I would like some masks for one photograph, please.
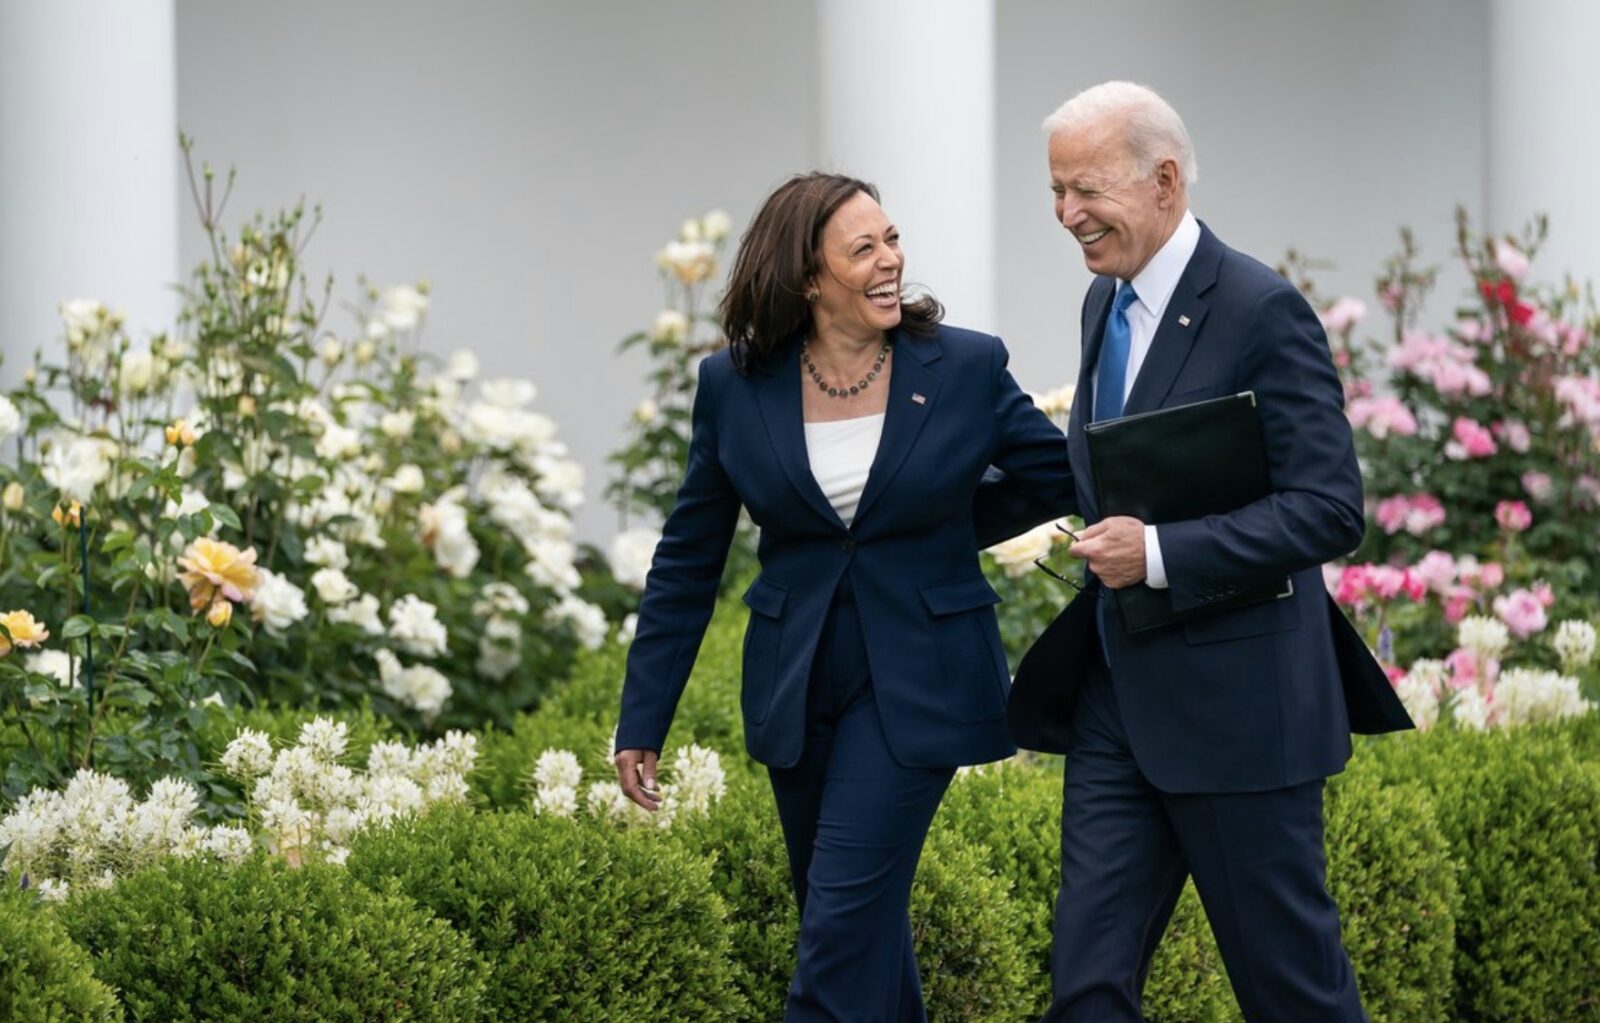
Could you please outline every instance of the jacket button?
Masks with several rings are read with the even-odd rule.
[[[847,553],[852,552],[855,546],[854,541],[848,539],[841,542],[840,547],[841,550]]]

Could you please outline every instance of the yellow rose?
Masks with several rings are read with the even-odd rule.
[[[6,656],[15,648],[33,648],[49,638],[49,631],[26,610],[14,610],[0,615],[0,624],[5,627],[6,633],[0,633],[0,657]]]
[[[253,548],[242,551],[228,543],[208,538],[197,538],[177,561],[186,570],[178,577],[188,591],[192,610],[198,613],[220,597],[237,602],[249,602],[260,582],[260,574],[255,565],[256,553]]]
[[[52,517],[56,524],[64,528],[70,525],[73,529],[81,526],[81,504],[73,499],[65,509],[59,502],[53,509]]]
[[[18,511],[23,507],[25,499],[25,490],[19,482],[13,481],[6,486],[0,502],[7,511]]]

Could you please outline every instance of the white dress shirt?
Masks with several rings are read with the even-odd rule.
[[[1124,402],[1131,393],[1171,297],[1197,246],[1200,236],[1200,227],[1192,212],[1186,211],[1173,233],[1132,282],[1137,298],[1127,309],[1131,338],[1127,369],[1124,378]],[[1157,589],[1167,588],[1168,584],[1155,524],[1145,524],[1146,584]],[[1098,376],[1091,373],[1091,409]],[[1118,280],[1118,291],[1127,284]]]
[[[847,527],[851,525],[881,438],[885,415],[881,413],[837,421],[805,422],[804,428],[810,466],[821,490]]]

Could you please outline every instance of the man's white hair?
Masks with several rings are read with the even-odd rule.
[[[1153,172],[1161,161],[1169,158],[1175,160],[1185,186],[1198,181],[1198,168],[1189,134],[1177,112],[1155,91],[1143,85],[1124,81],[1107,81],[1084,90],[1065,102],[1045,119],[1042,126],[1049,135],[1077,129],[1113,116],[1126,116],[1128,149],[1140,174],[1147,175]]]

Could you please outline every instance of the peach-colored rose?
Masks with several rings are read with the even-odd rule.
[[[0,657],[6,656],[15,648],[33,648],[49,638],[48,630],[26,610],[14,610],[0,615],[0,624],[5,627],[6,633],[0,635]]]
[[[177,561],[186,570],[178,577],[188,590],[192,609],[196,612],[211,605],[219,596],[235,602],[249,602],[261,580],[255,564],[256,551],[252,548],[241,551],[229,543],[201,537],[195,540]]]

